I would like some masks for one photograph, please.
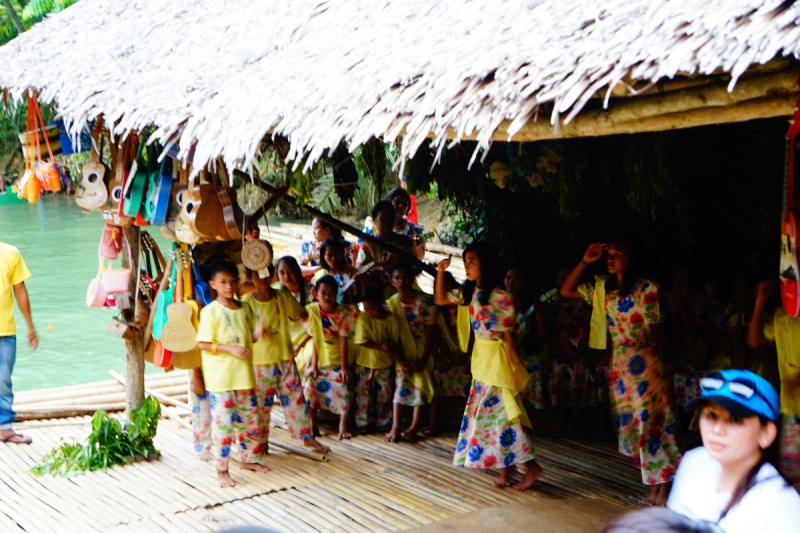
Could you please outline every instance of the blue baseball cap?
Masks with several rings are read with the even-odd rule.
[[[736,419],[741,419],[756,416],[761,416],[776,423],[779,417],[779,397],[772,385],[763,378],[747,370],[731,369],[705,375],[700,381],[701,395],[688,402],[686,406],[687,411],[692,412],[709,401],[716,403],[723,407]]]

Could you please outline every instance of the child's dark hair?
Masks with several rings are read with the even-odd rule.
[[[373,208],[371,214],[373,220],[377,220],[378,216],[381,211],[386,211],[391,213],[391,217],[393,220],[396,215],[395,209],[393,205],[390,201],[382,200],[377,202]]]
[[[460,287],[460,283],[458,283],[458,282],[450,271],[445,271],[444,276],[445,286],[447,286]]]
[[[221,260],[214,263],[211,267],[209,274],[209,279],[213,280],[218,273],[227,273],[238,279],[239,277],[239,271],[237,266],[233,263],[229,261],[225,260]]]
[[[392,202],[395,198],[402,197],[404,198],[408,206],[407,212],[402,214],[403,216],[407,215],[409,210],[411,209],[410,196],[406,190],[402,188],[395,188],[389,192],[385,198],[385,201]]]
[[[389,272],[390,276],[394,274],[395,271],[400,270],[404,271],[413,277],[416,275],[415,266],[410,262],[402,259],[393,263],[389,268]]]
[[[332,225],[318,217],[314,217],[318,222],[322,228],[329,230],[331,234],[331,238],[332,238],[338,241],[344,241],[342,230]]]
[[[331,275],[326,275],[319,278],[316,282],[314,289],[319,292],[321,285],[328,285],[333,287],[338,290],[338,284],[335,278]]]
[[[501,286],[502,278],[499,266],[498,255],[492,246],[485,242],[474,242],[465,249],[462,257],[466,262],[466,256],[468,252],[473,253],[478,256],[480,263],[480,267],[482,284],[482,288],[479,300],[480,305],[484,306],[488,305],[492,290]],[[472,299],[473,293],[476,287],[476,280],[466,280],[462,286],[461,291],[462,296],[460,305],[469,305]]]
[[[626,239],[616,239],[609,242],[609,247],[614,246],[622,249],[626,255],[628,263],[623,273],[621,286],[617,288],[617,276],[609,276],[606,285],[606,290],[609,291],[619,290],[619,297],[625,297],[631,295],[635,284],[640,278],[638,274],[638,263],[632,247]]]
[[[325,259],[326,250],[331,247],[336,247],[342,252],[342,264],[338,266],[342,268],[346,265],[346,261],[344,244],[339,240],[333,238],[329,238],[322,243],[320,249],[320,265],[324,270],[330,271],[331,267]]]
[[[284,262],[297,276],[300,286],[300,298],[299,302],[303,307],[309,303],[307,297],[305,286],[306,281],[302,274],[302,271],[296,259],[292,256],[283,256],[274,264],[277,271]],[[288,290],[285,284],[281,283],[281,289]]]
[[[385,302],[385,295],[383,287],[376,285],[368,285],[362,290],[361,297],[362,302],[368,302],[372,303],[381,304]]]

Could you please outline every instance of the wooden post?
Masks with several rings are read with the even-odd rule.
[[[126,341],[126,358],[125,375],[127,385],[125,389],[126,405],[126,413],[128,417],[134,409],[142,406],[144,401],[144,356],[143,331],[138,330],[131,341]],[[141,229],[135,225],[124,229],[128,238],[126,246],[130,246],[130,254],[133,261],[133,265],[125,265],[128,261],[128,255],[123,253],[123,265],[131,270],[131,277],[128,294],[131,300],[126,309],[122,311],[123,320],[129,324],[133,324],[138,300],[137,296],[140,270],[140,255]]]
[[[245,173],[237,169],[233,173],[241,178],[249,180],[258,187],[274,195],[283,194],[281,200],[301,209],[333,226],[358,237],[363,240],[371,243],[387,251],[392,254],[411,262],[424,271],[436,278],[437,274],[437,270],[434,266],[424,263],[414,256],[397,247],[370,235],[366,234],[354,227],[310,206],[300,204],[294,197],[287,194],[283,190],[272,186],[258,179],[253,179]]]

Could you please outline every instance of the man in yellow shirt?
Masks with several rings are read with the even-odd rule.
[[[28,293],[24,282],[30,274],[18,250],[13,246],[0,242],[0,440],[5,443],[28,444],[33,440],[29,437],[15,433],[11,427],[16,414],[12,409],[13,397],[11,377],[16,356],[16,326],[13,311],[15,297],[27,323],[29,343],[32,351],[38,347],[38,338],[32,321]]]
[[[780,411],[782,418],[780,449],[780,470],[792,483],[795,487],[800,487],[800,317],[791,317],[781,305],[772,313],[765,316],[765,306],[774,291],[775,282],[767,281],[759,284],[753,313],[748,332],[748,342],[754,349],[773,342],[777,350],[780,379]]]

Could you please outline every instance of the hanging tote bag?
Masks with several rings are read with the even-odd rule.
[[[131,268],[116,270],[102,266],[101,277],[106,295],[127,292],[129,287],[129,283],[131,275]],[[130,245],[127,236],[123,230],[123,235],[128,254],[129,266],[133,265]],[[101,264],[102,262],[102,251],[101,253]]]
[[[43,135],[44,139],[50,159],[48,163],[43,162],[41,149],[39,132],[45,132],[46,128],[40,108],[36,99],[31,92],[29,92],[28,105],[28,113],[33,115],[34,129],[27,134],[34,136],[35,140],[38,163],[35,173],[45,191],[61,191],[61,179],[55,163],[55,158],[47,135]]]
[[[106,224],[103,231],[100,244],[100,250],[102,257],[111,260],[113,260],[117,258],[122,246],[122,228]]]

